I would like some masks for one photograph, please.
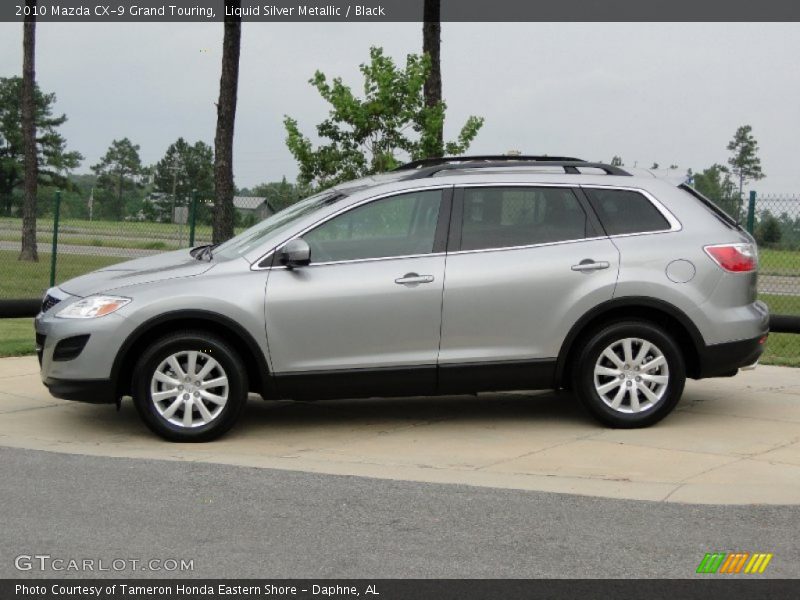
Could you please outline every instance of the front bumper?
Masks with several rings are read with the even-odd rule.
[[[113,384],[113,363],[121,343],[130,333],[133,325],[120,315],[112,314],[95,319],[61,319],[54,316],[57,306],[37,315],[35,323],[37,353],[40,364],[41,380],[54,397],[96,403],[112,403],[117,400]]]

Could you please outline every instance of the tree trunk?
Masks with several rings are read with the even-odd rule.
[[[36,142],[35,100],[35,21],[34,10],[36,6],[36,0],[27,0],[26,5],[31,8],[31,14],[24,19],[23,32],[23,76],[21,106],[21,113],[24,155],[24,196],[21,252],[18,260],[38,261],[36,234],[37,190],[38,162]]]
[[[215,245],[233,237],[234,232],[234,211],[233,200],[234,192],[233,169],[232,165],[235,116],[237,100],[241,30],[241,17],[225,16],[222,65],[219,100],[217,106],[217,123],[215,141],[215,159],[214,163],[215,195],[212,241]],[[241,8],[240,0],[226,0],[225,5],[235,8]]]
[[[441,35],[440,9],[442,0],[424,0],[423,49],[423,53],[429,55],[431,60],[431,70],[425,83],[424,88],[425,103],[427,107],[433,107],[442,102],[442,87],[440,53]],[[436,133],[437,149],[436,157],[441,157],[443,153],[443,122]]]

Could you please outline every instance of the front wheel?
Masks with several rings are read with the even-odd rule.
[[[239,415],[247,397],[247,376],[240,357],[225,341],[213,335],[198,331],[183,331],[166,336],[154,342],[142,355],[135,368],[133,385],[135,406],[147,426],[154,432],[167,440],[179,442],[203,442],[215,439],[230,429]]]
[[[575,390],[580,400],[593,416],[606,425],[618,428],[646,427],[659,421],[672,411],[680,399],[685,383],[685,363],[680,349],[671,336],[658,326],[645,321],[624,321],[610,324],[589,335],[578,354],[577,378]]]

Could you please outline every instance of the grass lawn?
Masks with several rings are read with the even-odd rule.
[[[17,260],[17,251],[0,251],[0,298],[39,298],[49,286],[50,254],[41,253],[39,263],[25,263]],[[33,331],[30,319],[0,320],[0,357],[34,353]],[[800,367],[800,335],[772,333],[761,361],[765,364],[770,364]],[[56,281],[60,282],[97,269],[126,260],[121,258],[63,254],[59,256]],[[800,315],[800,296],[764,295],[759,297],[767,303],[772,313]],[[796,262],[800,253],[766,250],[761,255],[763,264],[766,256],[776,264],[785,265],[787,256]]]
[[[35,349],[33,323],[33,319],[27,318],[22,319],[0,319],[0,357],[17,356],[35,354]]]
[[[768,306],[771,313],[786,315],[796,315],[800,316],[800,296],[777,295],[767,294],[760,294],[759,299],[765,302]],[[798,344],[800,344],[800,336],[798,336]]]
[[[71,243],[64,236],[79,236],[90,239],[97,237],[125,238],[142,241],[162,240],[176,243],[182,231],[184,243],[188,240],[189,226],[170,223],[123,221],[91,221],[79,219],[60,219],[59,224],[60,241]],[[8,241],[20,240],[22,220],[18,218],[0,217],[0,237]],[[43,243],[50,243],[52,238],[53,222],[52,218],[37,218],[37,238]],[[211,240],[212,230],[210,225],[197,224],[195,231],[196,239],[200,244],[204,240]],[[238,234],[247,228],[239,225],[234,231]]]
[[[796,276],[800,277],[800,251],[780,250],[765,248],[759,248],[759,273],[763,275],[773,275]]]
[[[27,355],[35,354],[33,324],[32,319],[0,319],[0,357]],[[792,334],[780,334],[772,333],[769,337],[765,352],[760,359],[763,364],[800,367],[800,335]]]
[[[39,262],[35,263],[18,261],[16,251],[10,251],[0,250],[0,298],[9,299],[17,299],[40,298],[45,290],[49,287],[50,269],[50,253],[39,253]],[[59,254],[56,273],[56,282],[61,282],[103,267],[126,260],[118,257],[86,256],[69,254]]]
[[[764,364],[796,367],[800,367],[800,334],[771,333],[768,339],[765,351],[761,358],[760,362]]]

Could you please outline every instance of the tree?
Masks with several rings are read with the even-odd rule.
[[[36,234],[36,218],[38,166],[36,141],[35,66],[35,20],[36,0],[26,0],[26,8],[30,9],[29,14],[24,17],[23,34],[23,73],[21,103],[21,111],[24,163],[24,194],[21,248],[19,260],[38,261]]]
[[[424,0],[423,47],[423,54],[430,59],[430,70],[425,81],[424,89],[425,105],[433,111],[442,101],[442,87],[440,50],[441,42],[441,0]],[[444,152],[443,141],[443,119],[438,124],[433,134],[434,147],[430,148],[428,156],[435,157],[442,157]]]
[[[270,182],[257,185],[250,191],[251,195],[259,197],[265,197],[272,208],[277,212],[311,195],[312,191],[307,185],[288,183],[284,176],[280,182]]]
[[[738,128],[727,149],[733,153],[728,162],[734,175],[738,180],[739,195],[740,201],[743,201],[743,188],[745,183],[752,180],[759,180],[764,177],[758,152],[758,143],[752,133],[752,128],[749,124]]]
[[[755,237],[758,244],[766,246],[776,246],[781,240],[782,232],[779,220],[766,209],[762,214],[757,228],[755,232]]]
[[[337,77],[330,84],[325,75],[317,70],[310,82],[331,105],[329,117],[317,126],[317,134],[328,142],[314,150],[311,141],[300,132],[297,121],[287,115],[284,120],[287,133],[287,146],[300,165],[298,181],[326,188],[342,181],[389,170],[397,166],[402,155],[415,159],[436,155],[437,133],[445,115],[446,105],[442,102],[433,107],[426,106],[422,90],[430,69],[430,60],[427,56],[407,55],[405,69],[399,69],[391,58],[384,56],[382,48],[371,47],[369,64],[359,65],[364,79],[364,98],[359,98]],[[444,144],[444,153],[452,155],[462,154],[467,150],[483,124],[483,118],[471,116],[462,128],[456,141]]]
[[[125,202],[127,193],[139,189],[142,184],[142,177],[146,172],[142,165],[139,153],[140,145],[135,145],[127,137],[120,140],[113,140],[109,148],[99,163],[91,167],[97,177],[98,194],[104,217],[117,220],[121,219],[125,212]]]
[[[625,166],[621,157],[617,155],[615,155],[612,159],[610,163],[611,166],[615,166],[618,167]]]
[[[22,78],[17,77],[0,78],[0,204],[4,213],[10,216],[15,205],[14,191],[23,185],[25,166],[22,121],[21,116]],[[53,106],[56,100],[55,94],[45,94],[34,84],[34,95],[37,161],[36,159],[38,185],[68,186],[67,172],[78,166],[83,157],[80,153],[66,150],[66,140],[57,130],[67,119],[66,115],[53,116]]]
[[[710,167],[693,175],[693,185],[700,193],[714,202],[734,219],[739,219],[739,202],[735,184],[731,179],[729,169],[723,165],[715,164]]]
[[[233,236],[234,230],[235,213],[233,203],[234,190],[233,167],[233,146],[235,117],[237,101],[241,36],[241,16],[235,16],[241,13],[241,0],[225,0],[226,12],[224,23],[223,49],[219,99],[217,105],[217,122],[215,140],[215,158],[214,167],[215,197],[212,236],[213,243],[217,244],[225,241]]]
[[[200,140],[191,146],[181,137],[168,148],[164,156],[153,168],[153,184],[155,192],[168,195],[169,202],[165,205],[161,204],[156,207],[156,220],[171,220],[173,203],[185,205],[189,202],[193,192],[196,192],[198,201],[197,210],[197,220],[206,221],[207,201],[214,197],[214,161],[212,148]]]

